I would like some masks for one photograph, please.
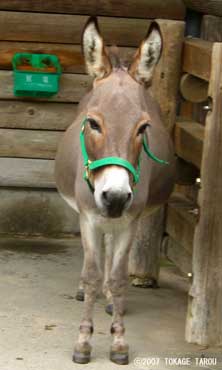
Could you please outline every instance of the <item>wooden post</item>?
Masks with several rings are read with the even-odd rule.
[[[189,304],[186,327],[186,341],[203,345],[222,345],[222,316],[221,312],[222,302],[222,103],[222,66],[221,62],[222,58],[222,43],[215,43],[213,47],[211,76],[209,87],[209,96],[212,100],[212,112],[207,113],[206,128],[201,171],[202,187],[199,193],[199,201],[200,210],[199,221],[196,228],[194,238],[193,267],[193,280],[189,295]]]
[[[176,110],[176,101],[178,90],[181,66],[181,53],[184,31],[184,22],[165,20],[158,20],[159,25],[163,36],[163,54],[156,70],[151,89],[161,108],[165,125],[168,131],[171,133],[175,124]],[[145,287],[154,287],[158,285],[159,265],[159,260],[160,248],[163,235],[164,223],[164,207],[150,216],[146,216],[139,221],[139,225],[135,240],[131,252],[129,264],[129,274],[134,276],[133,284]]]
[[[153,287],[153,288],[157,287],[158,283],[159,271],[159,263],[160,249],[163,237],[164,229],[164,209],[163,207],[150,216],[145,215],[144,217],[140,218],[136,236],[133,244],[130,256],[129,265],[129,271],[130,275],[134,277],[132,284],[136,286],[147,288]]]

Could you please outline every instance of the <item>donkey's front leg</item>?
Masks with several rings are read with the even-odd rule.
[[[82,273],[82,279],[84,286],[84,294],[85,298],[84,302],[83,315],[79,330],[79,336],[75,346],[73,358],[73,362],[84,364],[90,361],[91,348],[90,341],[93,331],[93,308],[102,280],[102,272],[100,264],[100,257],[102,240],[102,235],[100,231],[93,227],[93,225],[88,222],[86,216],[81,216],[80,219],[81,237],[84,250],[84,261]]]
[[[112,294],[113,300],[113,319],[111,327],[111,333],[113,337],[113,342],[111,347],[110,356],[110,360],[120,365],[123,364],[128,364],[128,345],[125,341],[124,334],[125,330],[124,325],[123,318],[125,310],[125,305],[126,295],[128,283],[128,263],[130,247],[132,243],[133,235],[133,230],[135,233],[135,223],[128,228],[122,231],[114,237],[115,249],[113,260],[113,263],[110,275],[109,287]]]

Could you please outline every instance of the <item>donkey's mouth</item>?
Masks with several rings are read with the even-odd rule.
[[[119,218],[121,217],[123,213],[123,208],[122,210],[118,209],[113,208],[115,207],[111,207],[107,209],[107,217],[110,218]]]

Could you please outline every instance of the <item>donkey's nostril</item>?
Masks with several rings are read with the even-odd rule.
[[[103,191],[102,194],[103,199],[106,201],[108,200],[108,192],[107,191]]]
[[[125,207],[123,206],[130,201],[132,196],[132,192],[122,193],[115,192],[111,191],[103,191],[102,194],[102,199],[105,205],[110,206],[115,206],[117,205],[121,207]]]
[[[132,195],[132,193],[130,191],[127,195],[127,201],[129,201],[131,199]]]

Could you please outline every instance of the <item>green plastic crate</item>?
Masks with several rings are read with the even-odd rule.
[[[59,91],[59,82],[61,74],[61,66],[58,57],[55,55],[42,54],[20,53],[15,53],[13,57],[12,62],[14,74],[14,95],[22,97],[22,96],[39,97],[49,97],[55,94]],[[50,68],[56,70],[51,73]],[[23,69],[19,71],[19,67]]]

